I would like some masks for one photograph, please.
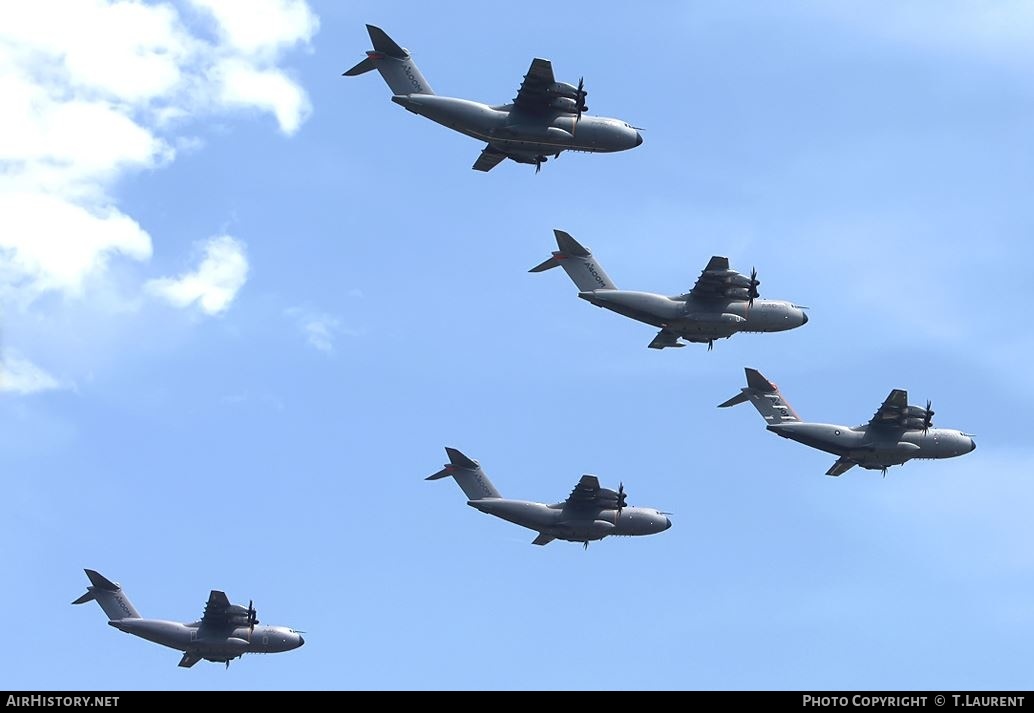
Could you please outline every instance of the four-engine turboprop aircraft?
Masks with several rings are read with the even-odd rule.
[[[767,429],[781,436],[838,456],[837,460],[826,474],[832,476],[839,476],[854,466],[882,471],[885,476],[888,466],[899,465],[913,459],[939,459],[955,457],[973,451],[976,446],[972,435],[957,430],[934,428],[932,424],[933,411],[929,400],[925,408],[909,405],[906,390],[893,389],[868,423],[855,427],[802,421],[774,384],[754,369],[746,368],[747,385],[740,393],[718,406],[722,408],[750,401],[767,422]]]
[[[366,25],[374,48],[367,52],[367,57],[346,72],[343,76],[356,76],[377,69],[393,93],[392,100],[408,110],[487,144],[471,168],[487,172],[508,157],[516,162],[536,165],[536,173],[549,156],[557,157],[564,151],[604,153],[622,151],[639,146],[643,141],[638,129],[619,119],[582,115],[586,111],[584,83],[580,80],[577,86],[556,81],[550,61],[539,57],[533,60],[516,96],[511,103],[495,105],[435,94],[406,49],[402,48],[377,26]]]
[[[544,545],[556,539],[583,543],[586,549],[589,541],[600,540],[607,536],[630,536],[655,534],[670,528],[669,514],[650,508],[627,506],[623,483],[617,491],[601,487],[596,475],[583,475],[571,494],[565,501],[553,505],[530,501],[502,498],[476,460],[471,459],[456,449],[445,447],[450,462],[441,470],[425,479],[434,480],[452,476],[468,498],[468,504],[480,511],[539,532],[531,544]]]
[[[226,664],[246,653],[276,653],[295,649],[305,644],[301,632],[285,627],[260,625],[251,601],[247,608],[231,604],[223,591],[212,590],[201,619],[192,623],[185,623],[141,617],[120,586],[92,569],[84,569],[91,583],[86,593],[71,603],[79,604],[96,600],[109,618],[109,625],[126,633],[184,652],[178,666],[191,667],[202,659]]]
[[[563,268],[580,291],[578,296],[595,305],[660,328],[659,332],[647,346],[656,349],[686,346],[678,340],[707,344],[710,351],[715,339],[727,338],[738,332],[773,332],[789,330],[807,324],[808,318],[803,307],[784,301],[759,299],[757,288],[760,283],[754,270],[749,278],[731,269],[727,258],[713,255],[690,292],[675,296],[618,289],[590,252],[565,231],[554,230],[559,249],[548,259],[529,271],[540,272],[559,266]]]

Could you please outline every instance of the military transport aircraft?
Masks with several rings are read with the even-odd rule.
[[[559,250],[553,252],[550,258],[529,271],[540,272],[559,266],[563,267],[580,291],[578,296],[593,304],[660,328],[659,332],[649,344],[649,348],[683,347],[680,338],[690,342],[706,343],[711,351],[715,339],[727,338],[738,332],[773,332],[789,330],[808,323],[806,308],[784,301],[759,299],[757,274],[753,269],[749,278],[731,269],[727,257],[712,256],[691,291],[675,296],[618,289],[590,252],[565,231],[554,230]]]
[[[569,497],[563,502],[551,505],[529,501],[502,498],[476,460],[471,459],[455,448],[445,447],[450,462],[441,470],[425,479],[432,480],[452,476],[467,496],[469,505],[481,511],[538,532],[532,544],[545,545],[556,539],[582,543],[586,549],[589,541],[602,539],[607,536],[627,536],[655,534],[666,530],[672,526],[667,513],[650,508],[627,506],[623,483],[617,491],[601,487],[596,475],[583,475]]]
[[[92,585],[72,604],[80,604],[93,600],[97,601],[109,618],[109,625],[129,634],[184,652],[178,666],[191,667],[202,659],[214,662],[225,662],[227,669],[230,661],[247,653],[276,653],[295,649],[305,644],[300,632],[286,627],[260,626],[252,602],[246,607],[231,604],[224,592],[212,589],[201,620],[188,623],[142,618],[118,584],[112,582],[94,570],[84,569]]]
[[[936,459],[953,457],[972,452],[976,447],[972,434],[932,426],[933,411],[929,400],[925,408],[908,405],[907,391],[894,388],[868,423],[856,427],[804,422],[784,399],[778,388],[755,369],[746,368],[747,385],[740,393],[718,406],[722,408],[750,401],[767,422],[767,429],[781,436],[838,456],[837,460],[826,474],[832,476],[839,476],[857,464],[866,469],[881,470],[885,477],[888,466],[903,464],[912,459]]]
[[[615,152],[635,148],[643,142],[638,129],[619,119],[583,115],[587,93],[581,79],[577,86],[555,80],[550,60],[535,58],[512,103],[496,105],[436,95],[413,61],[408,51],[397,44],[379,27],[366,25],[374,48],[367,52],[367,57],[346,72],[343,76],[356,76],[377,69],[393,93],[392,100],[408,110],[461,133],[487,143],[472,169],[488,172],[506,158],[522,163],[535,165],[537,173],[548,156],[558,157],[562,151]]]

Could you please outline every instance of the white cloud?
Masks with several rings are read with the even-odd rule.
[[[162,298],[177,307],[186,307],[197,302],[202,311],[210,315],[219,314],[228,308],[247,279],[248,265],[244,244],[230,236],[224,235],[209,239],[203,246],[204,255],[197,269],[176,278],[162,278],[149,281],[145,288],[151,293]]]
[[[268,69],[262,70],[241,59],[228,59],[219,63],[213,72],[220,82],[220,100],[230,106],[253,107],[272,112],[276,117],[282,131],[293,134],[311,111],[311,106],[305,92],[281,71]]]
[[[308,344],[314,348],[327,354],[334,353],[334,339],[341,334],[354,336],[357,332],[342,327],[340,319],[330,314],[295,307],[285,310],[285,314],[295,319],[297,326],[305,337]]]
[[[244,53],[251,54],[267,53],[298,42],[308,42],[319,28],[319,20],[305,3],[294,0],[190,0],[194,6],[206,10],[217,20],[220,32],[230,45]]]
[[[11,350],[0,353],[0,393],[5,392],[20,394],[28,394],[61,388],[61,384],[52,376],[41,368]]]
[[[278,66],[284,51],[310,40],[319,22],[303,0],[264,0],[260,2],[194,2],[200,13],[182,13],[169,3],[150,4],[137,0],[35,0],[31,3],[0,3],[0,184],[0,297],[26,308],[47,291],[80,298],[88,278],[101,278],[114,255],[145,263],[153,253],[152,238],[138,222],[120,210],[110,190],[116,181],[133,172],[162,166],[176,158],[175,146],[191,146],[191,140],[174,133],[190,122],[212,114],[245,109],[272,113],[285,134],[295,133],[311,109],[305,91]],[[206,311],[217,312],[233,295],[215,290],[196,297]],[[213,17],[219,27],[214,41],[190,23]]]
[[[53,289],[75,294],[81,292],[83,277],[102,269],[111,254],[120,254],[135,260],[148,260],[151,256],[152,247],[150,237],[134,220],[110,205],[89,209],[70,201],[43,193],[9,191],[0,193],[0,218],[7,227],[0,233],[0,285],[7,287],[0,295],[14,302],[29,302],[40,292]]]

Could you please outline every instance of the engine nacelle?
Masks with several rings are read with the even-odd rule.
[[[745,287],[729,287],[724,290],[725,296],[734,299],[748,300],[750,296],[748,289]]]
[[[547,88],[546,92],[551,95],[573,99],[578,99],[578,91],[576,86],[563,82],[557,82]]]
[[[578,104],[574,99],[563,97],[558,97],[550,101],[549,107],[569,113],[577,113],[579,108]],[[582,111],[586,110],[588,108],[583,106]]]

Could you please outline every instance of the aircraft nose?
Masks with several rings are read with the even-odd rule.
[[[305,641],[303,636],[299,635],[298,638],[298,647],[300,647],[304,645]]]
[[[802,312],[802,326],[808,323],[809,319],[808,314]]]
[[[975,439],[974,441],[971,437],[970,440],[970,445],[969,452],[972,452],[976,447]]]
[[[636,142],[635,146],[637,147],[641,145],[643,142],[643,138],[641,134],[637,131],[636,134]]]
[[[670,518],[666,517],[665,518],[665,525],[664,530],[670,529],[672,525]]]

